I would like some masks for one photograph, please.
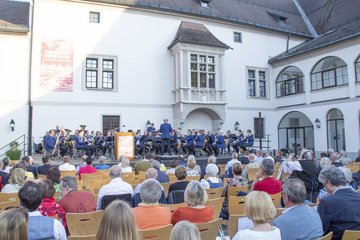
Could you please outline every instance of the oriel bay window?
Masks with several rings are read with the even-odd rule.
[[[197,54],[191,54],[190,57],[191,80],[191,87],[194,88],[215,88],[215,78],[216,74],[215,69],[215,58],[216,57],[212,56]]]

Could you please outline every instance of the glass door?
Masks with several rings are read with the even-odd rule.
[[[301,151],[305,146],[304,132],[304,128],[288,128],[287,131],[287,143],[288,149],[289,149],[295,153],[296,155],[301,152]]]

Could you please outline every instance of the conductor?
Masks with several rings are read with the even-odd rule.
[[[172,128],[170,124],[168,123],[168,119],[164,119],[164,123],[160,125],[160,130],[162,142],[161,143],[161,150],[163,154],[164,152],[165,144],[166,142],[167,151],[166,153],[170,154],[171,146],[170,139],[171,141],[171,134]]]

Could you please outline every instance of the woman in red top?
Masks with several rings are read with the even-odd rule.
[[[180,221],[185,220],[189,221],[193,223],[200,223],[207,222],[213,220],[213,208],[205,205],[207,201],[208,197],[207,193],[202,185],[197,181],[191,181],[187,186],[185,190],[185,194],[184,196],[185,202],[190,206],[186,207],[180,207],[176,209],[172,216],[171,221],[173,225]]]
[[[275,194],[281,192],[282,190],[282,182],[276,179],[272,176],[274,172],[274,164],[273,160],[269,158],[265,158],[264,160],[263,158],[261,165],[260,164],[260,169],[256,175],[256,178],[252,186],[253,190],[262,191],[266,192],[271,195],[271,194]]]
[[[41,203],[38,209],[43,216],[53,216],[58,215],[58,220],[62,222],[65,228],[66,226],[65,214],[65,210],[57,203],[53,197],[55,193],[55,189],[53,184],[51,180],[46,179],[46,180],[41,181],[38,183],[44,195]]]

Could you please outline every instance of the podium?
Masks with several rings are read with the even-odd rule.
[[[125,156],[126,157],[130,160],[134,160],[135,154],[134,155],[135,146],[134,137],[134,133],[132,132],[117,132],[115,136],[115,159],[117,159],[118,160],[121,155]]]

